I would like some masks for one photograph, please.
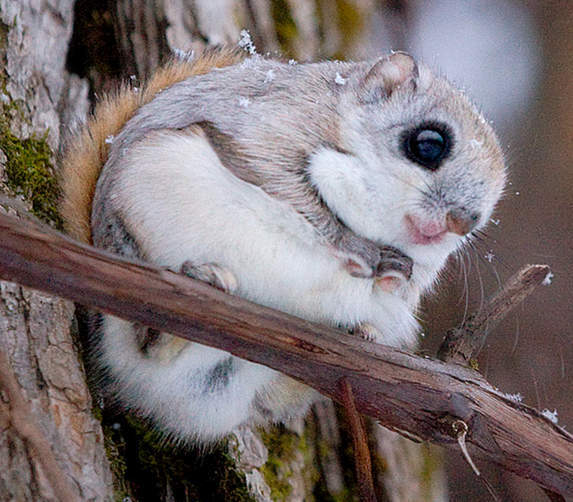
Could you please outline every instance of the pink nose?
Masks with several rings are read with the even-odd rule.
[[[446,217],[446,225],[448,231],[462,236],[468,234],[477,224],[479,220],[479,214],[469,214],[465,212],[457,210],[450,210]]]

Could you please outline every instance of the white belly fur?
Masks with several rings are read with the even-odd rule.
[[[310,224],[287,204],[272,198],[259,188],[240,180],[227,170],[204,138],[188,134],[159,131],[133,146],[124,158],[125,165],[116,183],[113,202],[148,260],[177,270],[188,259],[194,264],[215,263],[229,269],[238,281],[238,296],[311,320],[333,325],[353,325],[359,322],[369,322],[384,334],[382,342],[392,345],[409,345],[414,342],[417,325],[407,302],[375,287],[372,280],[350,277],[327,245],[319,238]],[[203,440],[210,440],[225,434],[252,416],[252,402],[257,392],[267,388],[278,376],[268,368],[235,359],[233,376],[225,387],[207,394],[202,384],[208,371],[229,357],[227,353],[191,343],[168,362],[141,356],[132,337],[124,336],[131,324],[109,316],[104,321],[103,362],[118,380],[117,391],[130,406],[155,417],[159,424],[177,437],[185,436]]]

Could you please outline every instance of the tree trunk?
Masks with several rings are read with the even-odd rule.
[[[365,22],[374,12],[375,1],[281,0],[120,0],[116,2],[85,0],[74,0],[0,0],[0,50],[5,69],[0,79],[2,115],[0,119],[1,187],[6,194],[22,196],[36,215],[57,225],[53,179],[55,156],[64,134],[77,118],[85,116],[88,106],[88,81],[92,97],[112,88],[119,78],[144,79],[177,48],[185,51],[209,44],[236,43],[242,27],[249,28],[259,52],[282,50],[287,57],[306,59],[363,55],[368,52]],[[326,400],[315,405],[307,419],[259,431],[244,426],[226,441],[210,451],[186,451],[162,444],[144,424],[108,408],[93,387],[96,406],[91,403],[77,342],[72,336],[74,309],[70,303],[4,283],[0,287],[0,343],[44,433],[52,443],[55,456],[81,500],[192,501],[299,501],[358,500],[348,425],[340,408]],[[378,500],[399,501],[446,501],[441,455],[432,448],[410,442],[370,421],[368,428]],[[36,501],[56,499],[34,453],[11,426],[9,400],[1,400],[0,419],[4,433],[0,439],[0,500]],[[79,315],[80,338],[85,327]],[[42,191],[38,190],[37,177],[42,181]],[[72,34],[72,10],[76,13]]]
[[[27,207],[40,217],[56,225],[54,166],[61,130],[72,124],[74,116],[85,115],[88,105],[86,84],[66,71],[65,60],[72,29],[72,0],[49,1],[1,0],[0,5],[0,58],[3,70],[0,77],[0,188],[4,193],[24,199]],[[104,439],[99,421],[92,415],[92,403],[73,331],[74,306],[69,302],[43,295],[9,283],[0,283],[0,346],[9,363],[36,422],[50,443],[56,459],[78,500],[112,500],[112,479],[104,448]],[[13,403],[0,393],[0,500],[31,501],[58,500],[37,452],[12,427]],[[1,211],[13,211],[2,206]]]

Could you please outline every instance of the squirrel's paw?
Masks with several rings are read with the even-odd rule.
[[[374,277],[382,289],[392,292],[401,284],[408,281],[411,277],[413,264],[412,259],[397,249],[390,246],[380,247],[370,240],[358,236],[349,231],[343,234],[337,243],[339,251],[342,255],[346,269],[352,276],[368,278]]]
[[[410,279],[412,274],[413,263],[412,259],[407,256],[397,249],[389,246],[380,248],[380,260],[376,271],[375,278],[376,284],[383,290],[387,292],[393,292]]]
[[[228,269],[213,263],[207,263],[199,265],[195,265],[190,261],[185,261],[181,266],[180,272],[188,277],[208,283],[210,285],[227,293],[232,294],[237,290],[238,286],[237,280],[234,274]]]
[[[380,343],[384,338],[382,332],[372,325],[368,323],[362,323],[353,328],[352,333],[355,335],[359,336],[363,339],[368,341]]]
[[[375,276],[380,260],[380,251],[377,245],[373,242],[367,239],[358,236],[349,231],[345,231],[340,237],[336,245],[341,256],[344,261],[344,265],[349,274],[355,277],[359,277],[370,278]]]

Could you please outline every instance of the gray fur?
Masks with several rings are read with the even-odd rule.
[[[204,389],[204,393],[209,394],[220,391],[229,385],[231,379],[236,372],[237,359],[229,356],[228,358],[218,363],[210,369],[205,378]]]
[[[116,173],[121,169],[122,154],[152,130],[201,128],[224,164],[238,177],[260,187],[272,196],[286,201],[309,220],[324,239],[362,266],[367,276],[374,274],[383,259],[377,247],[386,243],[374,243],[365,237],[356,235],[325,203],[309,181],[305,167],[310,156],[322,148],[329,148],[347,155],[356,155],[345,146],[341,133],[349,110],[356,122],[353,126],[374,145],[381,144],[381,151],[393,151],[401,155],[394,128],[411,126],[428,117],[438,120],[458,120],[467,131],[481,130],[488,144],[497,145],[495,137],[487,124],[463,123],[480,115],[445,81],[434,77],[429,90],[418,84],[418,66],[414,65],[411,79],[404,84],[408,91],[409,115],[397,117],[387,112],[388,120],[381,122],[382,106],[395,107],[392,103],[383,104],[391,90],[383,73],[384,61],[352,63],[337,62],[291,65],[256,56],[234,66],[214,70],[207,74],[192,77],[161,92],[148,104],[140,108],[115,139],[106,164],[98,183],[94,202],[93,229],[95,242],[105,238],[104,224],[113,214],[113,205],[102,202],[112,190]],[[441,169],[445,174],[436,176],[436,186],[429,195],[432,204],[471,208],[489,187],[472,184],[464,171],[452,173],[447,169]],[[458,189],[462,186],[471,189],[462,194]],[[337,83],[337,77],[342,77],[344,84]]]
[[[114,140],[105,168],[99,181],[94,202],[93,229],[95,239],[102,238],[101,223],[109,218],[110,204],[100,204],[99,198],[109,193],[115,174],[121,167],[122,154],[135,142],[145,137],[150,131],[162,129],[184,129],[194,124],[201,125],[224,163],[237,175],[246,181],[260,186],[270,194],[288,202],[311,222],[325,239],[367,263],[374,271],[378,264],[380,255],[375,244],[356,236],[344,226],[326,206],[308,182],[304,168],[307,158],[323,145],[344,152],[338,133],[341,120],[339,106],[343,87],[335,83],[336,73],[344,74],[349,80],[348,88],[357,87],[359,78],[365,74],[370,64],[331,62],[302,65],[290,65],[260,58],[252,58],[241,64],[193,77],[164,90],[151,102],[141,108]]]
[[[133,259],[144,259],[142,250],[129,231],[120,215],[116,212],[106,211],[106,216],[105,220],[100,220],[100,224],[98,227],[98,234],[97,245],[117,254]]]
[[[138,347],[141,353],[149,356],[152,349],[160,342],[161,334],[158,330],[141,325],[137,323],[133,323],[133,328]]]

